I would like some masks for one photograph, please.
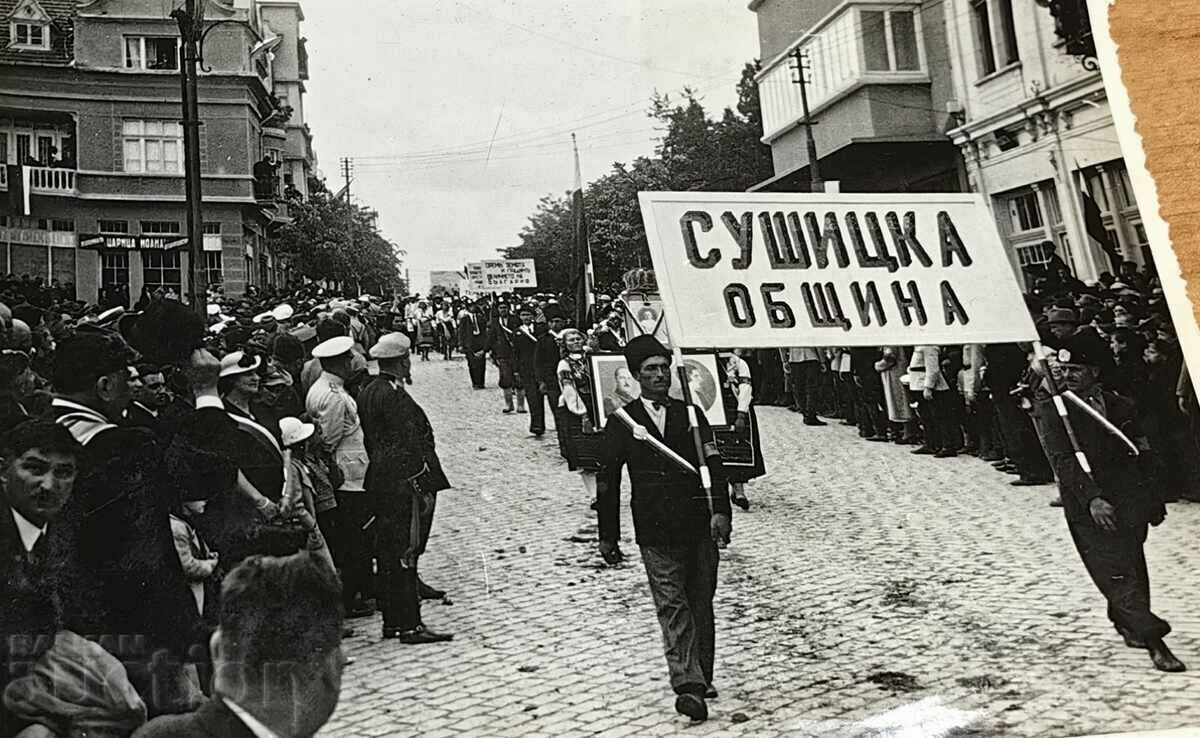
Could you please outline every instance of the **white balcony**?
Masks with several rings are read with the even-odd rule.
[[[72,169],[49,167],[29,167],[30,173],[30,194],[61,196],[73,196],[77,194],[76,183],[76,171]],[[8,171],[7,167],[0,166],[0,189],[8,190]]]
[[[783,53],[766,63],[757,77],[763,117],[763,140],[768,143],[804,119],[803,108],[792,55],[797,49],[807,55],[807,93],[810,115],[864,84],[915,84],[929,81],[921,29],[920,0],[894,0],[888,4],[845,2],[803,34]]]

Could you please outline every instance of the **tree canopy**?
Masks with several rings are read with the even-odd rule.
[[[596,289],[619,292],[621,275],[631,268],[651,265],[637,193],[644,190],[741,191],[773,175],[770,147],[761,143],[761,117],[758,93],[753,77],[760,67],[757,61],[746,64],[737,87],[739,99],[735,110],[727,107],[719,119],[710,118],[696,92],[686,87],[675,96],[656,94],[651,100],[648,115],[663,124],[666,133],[652,155],[638,157],[629,163],[615,162],[609,172],[585,185],[584,206],[589,225]],[[570,192],[542,197],[519,236],[519,245],[502,250],[506,258],[532,258],[536,260],[541,290],[570,293],[575,274],[572,268],[572,218]]]
[[[400,280],[400,250],[379,233],[376,223],[377,214],[370,209],[335,197],[316,179],[310,182],[310,198],[303,201],[298,198],[289,199],[288,209],[292,222],[281,226],[271,238],[275,250],[295,256],[301,273],[311,280],[326,280],[367,291],[384,292],[395,288]]]

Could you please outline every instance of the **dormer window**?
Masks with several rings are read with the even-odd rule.
[[[21,0],[8,17],[9,27],[9,48],[35,50],[50,50],[50,18],[36,0]]]

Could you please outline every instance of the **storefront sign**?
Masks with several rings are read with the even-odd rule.
[[[188,243],[188,237],[173,235],[165,236],[157,235],[153,236],[113,235],[80,235],[79,240],[79,247],[84,249],[107,250],[169,250],[186,247]]]
[[[639,199],[671,338],[682,348],[725,347],[862,346],[1012,342],[1036,340],[1037,335],[993,221],[981,197],[974,194],[778,194],[642,192]]]

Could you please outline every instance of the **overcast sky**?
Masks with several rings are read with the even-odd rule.
[[[513,245],[540,197],[572,188],[571,132],[578,135],[584,181],[600,177],[614,163],[652,152],[656,130],[645,114],[653,91],[674,92],[686,85],[698,89],[713,114],[736,101],[735,88],[743,63],[757,56],[756,23],[744,0],[456,0],[447,3],[430,0],[303,0],[311,73],[305,105],[321,169],[332,189],[341,187],[340,157],[355,157],[356,176],[351,189],[356,199],[379,210],[383,234],[405,249],[414,289],[426,292],[430,269],[459,269],[465,262],[496,257],[496,249]]]

